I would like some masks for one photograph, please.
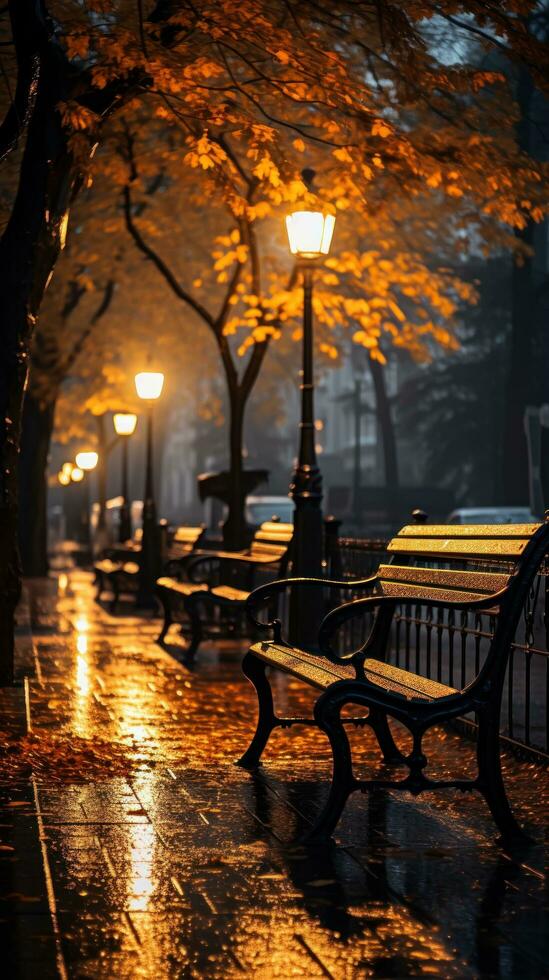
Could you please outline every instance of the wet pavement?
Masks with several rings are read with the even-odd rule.
[[[549,784],[541,767],[506,756],[506,780],[517,811],[539,843],[519,855],[501,849],[482,801],[473,796],[352,796],[338,830],[335,846],[309,852],[291,843],[321,805],[330,771],[330,752],[322,734],[298,728],[275,732],[261,771],[255,777],[232,765],[249,742],[255,723],[255,693],[239,670],[244,647],[232,644],[205,645],[192,673],[179,660],[183,649],[174,642],[167,653],[154,644],[159,622],[138,617],[131,608],[114,617],[94,602],[90,576],[79,572],[29,583],[27,601],[21,610],[18,666],[22,687],[0,693],[2,711],[0,797],[0,913],[2,977],[116,978],[341,978],[430,976],[434,977],[547,977],[547,908],[542,845]],[[474,745],[456,733],[441,730],[430,737],[435,773],[470,772]],[[302,714],[312,701],[304,686],[278,675],[274,685],[282,712]],[[367,729],[352,736],[358,773],[363,774],[379,766],[376,748]]]

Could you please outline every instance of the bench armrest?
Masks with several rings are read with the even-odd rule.
[[[248,617],[258,630],[280,630],[280,624],[278,620],[263,622],[256,618],[256,612],[259,607],[266,605],[269,601],[295,585],[316,588],[348,589],[365,588],[373,587],[377,579],[377,575],[361,580],[336,580],[321,578],[298,577],[278,580],[262,585],[251,592],[246,602],[246,612]]]
[[[351,663],[357,668],[361,669],[363,661],[376,638],[374,629],[361,649],[338,655],[331,645],[332,637],[344,624],[355,618],[379,609],[390,608],[408,602],[418,603],[417,595],[397,596],[376,595],[359,598],[333,609],[324,617],[319,630],[319,647],[321,654],[335,664]],[[459,611],[488,609],[497,607],[509,589],[505,588],[496,593],[476,600],[466,601],[455,601],[439,599],[425,599],[423,604],[435,608],[443,608]]]

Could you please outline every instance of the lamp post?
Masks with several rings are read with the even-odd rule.
[[[135,430],[137,422],[137,415],[133,413],[121,413],[114,413],[113,421],[115,432],[122,440],[122,504],[120,510],[119,533],[119,542],[124,542],[132,538],[132,530],[128,486],[128,446],[129,438]]]
[[[138,397],[147,402],[147,427],[145,483],[142,518],[142,536],[138,599],[138,605],[143,608],[150,608],[155,606],[154,590],[156,578],[159,572],[159,551],[156,506],[154,496],[153,469],[153,404],[161,396],[164,380],[163,372],[139,372],[135,377],[135,384]]]
[[[96,467],[99,459],[97,451],[83,451],[76,454],[75,459],[76,465],[71,474],[71,479],[75,480],[75,471],[81,470],[82,474],[81,480],[85,473],[91,473]],[[90,479],[88,483],[88,498],[86,510],[86,514],[85,527],[88,540],[90,555],[93,559],[93,532],[91,520],[92,492]]]
[[[299,210],[291,213],[286,219],[290,251],[295,256],[303,278],[303,331],[301,388],[301,418],[299,428],[299,450],[297,462],[290,486],[290,495],[295,503],[293,550],[293,576],[320,577],[322,569],[322,477],[317,463],[315,443],[313,352],[313,283],[315,266],[329,251],[335,223],[335,217],[320,210]],[[319,624],[322,614],[322,597],[319,590],[292,588],[290,599],[290,633],[293,644],[309,647],[316,645]],[[304,170],[301,176],[310,191],[314,175],[314,170]]]

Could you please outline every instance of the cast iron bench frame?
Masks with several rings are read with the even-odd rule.
[[[195,554],[185,567],[185,575],[175,579],[165,576],[157,579],[156,592],[164,610],[164,623],[156,642],[163,644],[170,627],[178,622],[183,628],[187,622],[189,626],[188,644],[184,655],[192,662],[201,643],[208,638],[241,638],[251,635],[245,620],[246,602],[257,580],[257,575],[262,571],[270,573],[275,577],[286,574],[294,526],[276,521],[266,521],[257,529],[249,548],[241,552],[205,551]],[[235,575],[239,586],[219,581],[224,577],[228,579]],[[179,608],[184,615],[184,621],[175,618]],[[215,620],[216,612],[221,616]]]
[[[499,733],[502,693],[510,649],[531,585],[549,549],[549,524],[546,516],[544,525],[406,525],[387,547],[393,559],[367,580],[343,581],[315,579],[291,579],[274,582],[255,590],[247,601],[247,612],[256,629],[272,631],[273,639],[253,645],[243,660],[243,670],[258,694],[259,714],[255,735],[238,764],[251,770],[257,766],[273,729],[298,724],[315,725],[327,735],[332,749],[333,775],[327,802],[305,840],[309,843],[323,842],[332,835],[351,792],[378,789],[406,790],[415,795],[428,790],[454,788],[464,791],[478,790],[484,797],[504,841],[529,840],[513,815],[505,790],[501,769]],[[497,618],[484,664],[473,681],[460,691],[385,662],[395,608],[406,602],[462,612],[470,610]],[[297,650],[283,640],[280,621],[260,622],[255,611],[296,584],[307,587],[379,591],[336,607],[325,616],[318,634],[319,654]],[[473,712],[478,720],[476,778],[433,780],[423,773],[427,763],[421,744],[427,729]],[[386,778],[361,780],[354,777],[350,747],[344,725],[371,726],[386,763],[408,766],[408,774],[401,780]],[[269,666],[286,672],[323,691],[316,701],[313,718],[278,718],[265,668]],[[375,613],[372,629],[360,649],[339,655],[331,644],[335,632],[351,619]],[[412,751],[405,756],[396,745],[387,718],[401,722],[412,736]],[[368,708],[368,716],[358,719],[340,717],[347,704]],[[435,563],[462,567],[432,568]]]

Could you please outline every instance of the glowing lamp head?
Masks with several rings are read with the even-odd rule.
[[[307,211],[303,210],[294,212],[286,217],[286,224],[290,249],[291,253],[301,258],[312,259],[318,258],[328,254],[333,234],[335,223],[335,217],[330,214],[325,214],[319,211]]]
[[[84,477],[84,471],[79,467],[75,466],[72,470],[70,477],[71,481],[78,483],[82,481]]]
[[[135,430],[137,422],[137,415],[133,413],[115,413],[113,419],[114,428],[117,435],[122,436],[131,436]]]
[[[58,474],[58,482],[63,486],[67,486],[71,481],[71,474],[68,472],[66,472],[62,469]]]
[[[135,384],[138,397],[144,400],[152,401],[159,398],[162,391],[164,380],[164,374],[160,372],[140,372],[135,377]]]
[[[72,462],[64,462],[61,468],[61,472],[69,476],[69,479],[74,465]]]
[[[85,451],[77,454],[75,458],[77,467],[84,471],[91,471],[97,466],[98,460],[98,454],[94,451]]]

